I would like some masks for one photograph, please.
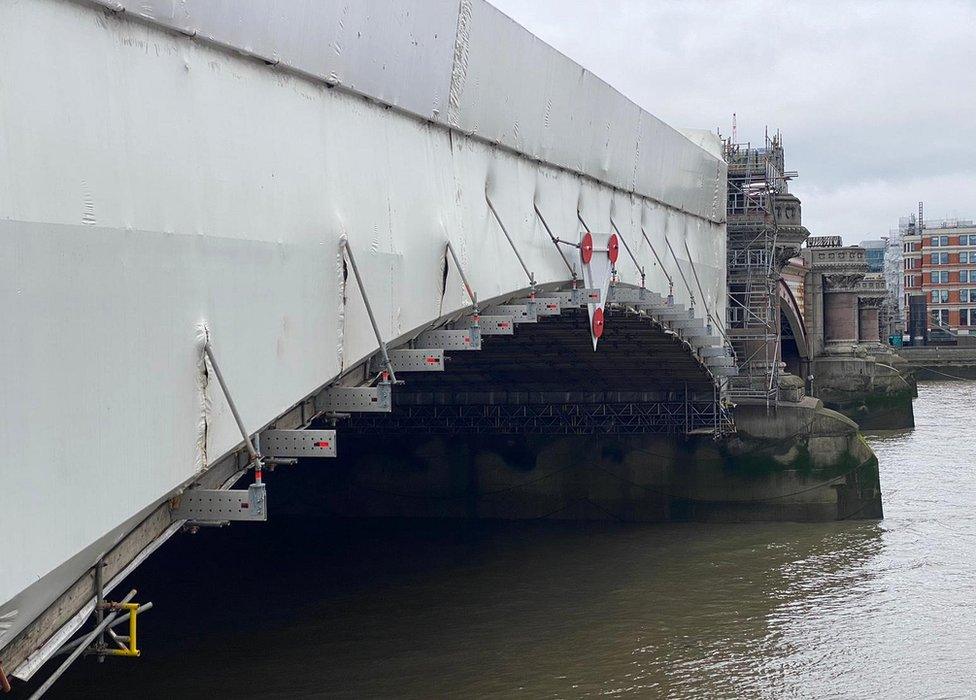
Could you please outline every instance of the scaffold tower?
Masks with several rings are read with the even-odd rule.
[[[727,327],[738,361],[739,375],[730,379],[728,393],[732,399],[761,399],[773,406],[777,397],[781,371],[779,278],[781,270],[790,258],[796,255],[808,233],[800,224],[800,202],[788,191],[788,183],[797,173],[785,170],[782,136],[778,133],[771,137],[767,134],[762,146],[726,139],[723,152],[728,165],[727,244],[729,297]]]

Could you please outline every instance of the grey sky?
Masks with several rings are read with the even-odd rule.
[[[489,0],[501,10],[671,125],[730,131],[732,112],[737,113],[739,140],[761,140],[765,126],[784,132],[788,168],[800,171],[791,189],[804,201],[804,222],[814,234],[842,234],[849,243],[883,235],[924,200],[926,219],[947,216],[976,219],[976,2],[676,2],[629,0]]]

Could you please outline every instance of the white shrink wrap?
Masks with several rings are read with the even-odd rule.
[[[218,386],[201,376],[201,336],[207,332],[246,426],[256,431],[378,349],[358,289],[343,282],[339,243],[345,238],[353,249],[384,339],[400,339],[468,303],[456,273],[440,297],[445,244],[451,241],[479,298],[487,301],[529,289],[526,275],[486,204],[488,195],[538,283],[566,282],[570,274],[533,210],[536,205],[560,238],[579,240],[578,210],[593,230],[609,234],[611,215],[645,271],[649,288],[667,294],[667,276],[696,267],[710,308],[724,316],[724,163],[650,115],[480,0],[332,1],[311,0],[106,0],[103,7],[65,0],[0,3],[0,302],[4,338],[0,345],[0,518],[4,554],[0,574],[0,651],[150,510],[240,443],[240,436]],[[622,250],[621,280],[637,283],[637,267]],[[640,231],[642,224],[662,261],[658,263]],[[678,300],[689,295],[676,278]]]

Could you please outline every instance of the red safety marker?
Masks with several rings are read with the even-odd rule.
[[[611,262],[615,264],[618,258],[619,252],[619,242],[616,234],[612,234],[609,238],[608,243],[608,256]]]
[[[590,233],[586,232],[583,237],[580,246],[580,251],[583,264],[588,264],[592,258],[593,250],[593,241]]]
[[[592,323],[592,330],[593,336],[597,339],[601,338],[604,328],[604,314],[602,308],[598,308],[593,312]]]
[[[324,448],[328,448],[331,444],[327,441],[319,441],[314,443],[313,443],[315,447]]]

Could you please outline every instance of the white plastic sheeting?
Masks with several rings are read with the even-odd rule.
[[[276,69],[208,43],[67,0],[0,2],[0,296],[5,340],[0,345],[0,519],[5,557],[0,572],[0,648],[44,609],[97,554],[123,534],[121,527],[241,441],[224,399],[213,383],[201,397],[198,331],[204,323],[246,424],[255,431],[377,348],[355,285],[342,286],[338,241],[345,235],[353,247],[384,337],[394,339],[468,302],[456,278],[440,299],[444,245],[451,240],[481,300],[527,288],[526,276],[484,202],[487,191],[539,283],[567,280],[566,268],[532,210],[535,203],[561,238],[578,237],[577,208],[595,231],[609,232],[611,215],[648,274],[648,287],[666,294],[668,282],[639,231],[642,222],[666,269],[677,267],[663,241],[666,233],[680,259],[687,244],[713,311],[725,316],[725,237],[714,194],[724,190],[724,165],[480,2],[324,3],[303,0],[257,3],[140,0],[133,8],[223,42],[277,57],[376,97],[375,101]],[[463,82],[452,118],[476,139],[445,129],[451,83]],[[618,267],[623,281],[637,281],[636,268],[622,249]],[[468,36],[466,48],[455,45],[459,13]],[[204,446],[200,441],[201,410],[210,401]],[[523,157],[520,152],[585,174],[588,178]],[[492,147],[495,138],[513,150]]]
[[[482,0],[257,0],[250,2],[222,0],[94,0],[102,4],[247,53],[359,93],[441,124],[448,125],[527,155],[720,222],[725,220],[724,163],[690,143],[686,138]]]

